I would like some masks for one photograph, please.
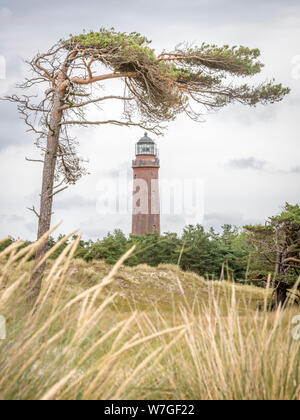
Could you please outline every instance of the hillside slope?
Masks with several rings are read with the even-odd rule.
[[[145,265],[140,265],[136,267],[129,267],[125,266],[121,267],[114,280],[106,289],[107,293],[117,293],[118,310],[123,311],[130,309],[146,310],[154,306],[158,306],[165,311],[172,311],[175,304],[185,304],[190,307],[194,306],[198,300],[208,305],[213,295],[222,305],[229,304],[234,289],[237,302],[239,302],[242,310],[243,303],[255,310],[263,303],[267,292],[264,289],[252,286],[235,284],[227,281],[216,281],[206,280],[194,273],[183,271],[175,265],[160,265],[157,267],[152,267]],[[102,261],[98,261],[86,262],[82,260],[73,260],[67,274],[67,283],[69,288],[76,287],[82,289],[96,285],[109,271],[111,267]]]

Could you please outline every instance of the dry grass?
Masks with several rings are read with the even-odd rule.
[[[122,265],[127,255],[113,268],[100,261],[89,263],[72,259],[78,242],[74,241],[65,248],[64,252],[56,261],[47,263],[47,270],[39,300],[30,314],[24,303],[25,289],[34,266],[27,259],[36,250],[37,243],[20,252],[16,243],[0,255],[0,313],[6,317],[8,338],[0,342],[0,399],[253,399],[299,399],[300,391],[299,342],[291,338],[291,319],[299,310],[292,308],[272,313],[257,310],[258,303],[265,308],[270,298],[270,291],[226,282],[208,282],[192,273],[183,273],[175,266],[163,265],[156,268],[145,266],[130,268]]]

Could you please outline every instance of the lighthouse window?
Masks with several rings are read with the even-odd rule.
[[[139,144],[137,145],[137,149],[136,151],[138,155],[143,155],[141,154],[150,155],[156,155],[156,148],[154,144]]]
[[[151,151],[149,146],[144,146],[143,148],[143,152],[147,154],[148,153]]]

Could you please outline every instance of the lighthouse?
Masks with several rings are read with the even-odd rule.
[[[160,164],[157,147],[154,141],[145,132],[143,137],[141,138],[136,145],[135,152],[136,157],[133,161],[132,165],[133,171],[133,203],[132,226],[132,233],[134,234],[141,235],[145,233],[150,233],[156,230],[160,235],[160,208],[159,185],[159,172]]]

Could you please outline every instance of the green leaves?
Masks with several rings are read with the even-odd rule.
[[[71,35],[70,39],[66,42],[73,44],[78,44],[78,46],[94,48],[105,48],[112,45],[120,47],[141,46],[145,45],[150,44],[150,41],[145,37],[136,32],[127,33],[117,32],[113,29],[109,30],[103,28],[98,32],[92,31],[88,33],[84,33],[76,36]]]
[[[100,62],[115,73],[129,74],[126,80],[126,86],[136,100],[137,111],[146,119],[157,122],[173,120],[179,112],[185,111],[195,120],[202,117],[203,107],[198,110],[194,108],[195,102],[203,106],[208,110],[223,107],[234,102],[239,102],[246,105],[253,106],[259,103],[265,104],[280,101],[291,90],[273,81],[256,86],[245,84],[234,85],[231,77],[250,77],[260,72],[264,65],[259,59],[261,51],[257,48],[252,49],[244,46],[232,46],[203,43],[199,46],[182,46],[169,53],[165,51],[156,57],[155,51],[149,47],[150,41],[144,36],[136,32],[126,33],[103,29],[98,32],[90,32],[71,37],[65,43],[66,49],[78,51],[85,56],[92,57],[93,61]],[[187,109],[194,109],[190,113]]]
[[[230,74],[242,76],[247,76],[255,74],[261,71],[261,70],[264,65],[256,59],[260,56],[260,50],[256,48],[252,49],[242,46],[237,47],[237,46],[230,47],[226,45],[220,47],[214,44],[207,44],[203,43],[200,47],[189,48],[185,51],[187,62],[196,66],[199,61],[207,67],[213,69],[220,70],[224,70]]]

